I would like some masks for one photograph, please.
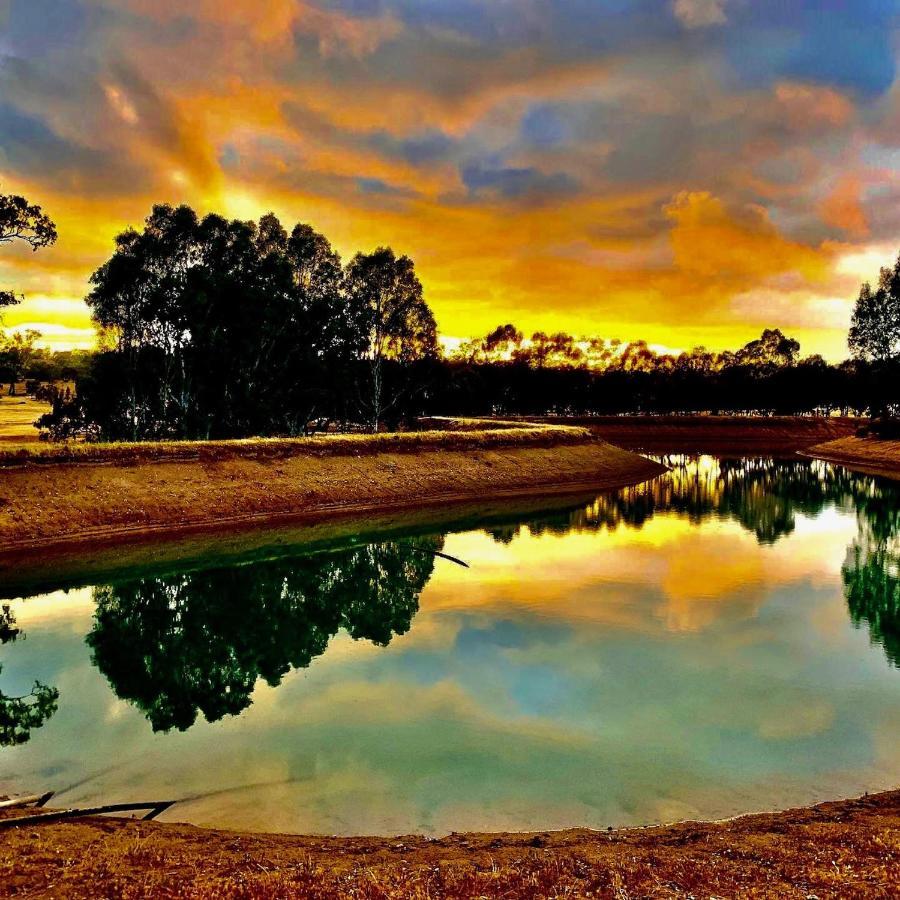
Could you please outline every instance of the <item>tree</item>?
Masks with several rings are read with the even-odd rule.
[[[892,268],[881,268],[877,290],[873,290],[870,283],[866,282],[862,286],[853,311],[848,337],[848,346],[854,358],[873,363],[870,410],[874,419],[883,415],[891,398],[885,395],[887,376],[887,368],[897,357],[900,346],[900,255]]]
[[[852,355],[856,358],[884,363],[896,356],[900,345],[900,255],[892,269],[882,267],[877,289],[873,291],[870,283],[866,282],[862,286],[853,311],[848,338],[848,344]]]
[[[131,229],[117,236],[115,254],[92,275],[93,289],[87,300],[97,327],[111,338],[112,350],[97,357],[91,375],[81,381],[78,402],[54,411],[46,424],[52,433],[86,433],[78,418],[92,419],[108,439],[220,438],[304,433],[313,416],[331,416],[345,404],[351,364],[360,352],[361,334],[344,294],[341,261],[326,239],[306,224],[298,224],[289,235],[274,214],[263,216],[258,223],[237,221],[212,214],[200,220],[190,207],[155,206],[141,231]]]
[[[741,365],[749,365],[758,367],[771,366],[788,366],[796,364],[800,349],[800,343],[794,339],[785,336],[780,329],[765,329],[759,339],[749,342],[735,354],[735,361]]]
[[[0,382],[12,384],[21,379],[26,372],[39,351],[35,350],[35,343],[40,337],[40,333],[33,329],[29,329],[23,332],[17,332],[8,337],[0,336]]]
[[[38,205],[31,204],[22,196],[0,194],[0,244],[7,244],[17,240],[25,243],[34,251],[52,244],[57,240],[56,226]],[[4,307],[18,304],[19,298],[13,291],[0,291],[0,312]]]
[[[369,374],[368,396],[363,399],[364,410],[372,430],[377,432],[386,413],[396,405],[408,386],[400,384],[393,389],[386,384],[385,373],[386,362],[392,361],[404,367],[418,360],[435,356],[437,352],[436,324],[433,314],[424,299],[422,286],[415,273],[413,261],[407,256],[396,257],[391,248],[379,248],[370,254],[358,253],[348,265],[345,275],[346,290],[351,309],[364,341],[363,357],[368,362]]]

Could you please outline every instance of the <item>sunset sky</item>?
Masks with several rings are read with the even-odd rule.
[[[799,338],[805,351],[842,359],[852,302],[862,278],[870,278],[900,250],[900,94],[895,78],[900,32],[899,0],[179,0],[0,0],[0,191],[22,193],[54,217],[61,236],[56,247],[33,254],[26,248],[0,250],[0,287],[25,292],[26,302],[6,314],[7,326],[38,328],[52,346],[90,346],[93,338],[84,298],[90,273],[111,253],[113,235],[128,225],[139,226],[154,202],[182,203],[244,219],[275,211],[287,226],[306,220],[328,235],[343,257],[387,243],[413,257],[443,336],[468,337],[510,320],[521,327],[650,342],[672,348],[737,346],[773,325]]]

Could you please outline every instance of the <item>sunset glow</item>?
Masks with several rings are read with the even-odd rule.
[[[328,235],[343,257],[387,244],[413,258],[444,340],[471,337],[509,320],[522,328],[645,341],[669,348],[735,347],[775,326],[801,340],[803,351],[843,359],[852,304],[860,282],[891,261],[900,245],[900,92],[896,84],[897,6],[893,0],[754,2],[748,0],[296,0],[0,0],[0,188],[39,203],[58,225],[59,243],[34,255],[27,247],[2,249],[0,287],[24,293],[27,300],[4,316],[9,328],[37,328],[51,347],[92,346],[94,337],[84,297],[91,272],[111,254],[115,233],[140,224],[155,202],[183,203],[245,219],[273,211],[286,223],[309,222]]]

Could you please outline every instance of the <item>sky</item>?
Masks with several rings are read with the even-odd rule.
[[[25,293],[26,302],[6,314],[6,326],[37,328],[52,347],[91,346],[93,338],[85,297],[91,272],[111,254],[115,233],[141,223],[156,202],[182,203],[246,220],[273,210],[288,227],[303,220],[326,234],[344,258],[385,244],[413,257],[442,336],[469,338],[510,320],[521,328],[648,342],[673,349],[735,347],[775,326],[800,339],[803,352],[846,357],[846,331],[858,285],[894,259],[900,246],[900,93],[896,73],[900,36],[900,0],[228,0],[0,0],[0,191],[22,193],[51,215],[60,230],[58,245],[34,254],[27,247],[0,249],[0,287]]]

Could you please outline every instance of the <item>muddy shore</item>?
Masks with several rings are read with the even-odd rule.
[[[900,790],[782,812],[747,816],[718,823],[687,822],[669,826],[597,832],[583,829],[527,834],[455,834],[435,840],[416,836],[385,838],[294,837],[209,830],[186,825],[94,818],[37,827],[24,825],[0,833],[0,896],[75,898],[220,898],[224,900],[279,898],[436,898],[589,896],[607,898],[669,897],[894,898],[900,879]]]
[[[0,567],[24,566],[31,555],[44,564],[48,553],[185,534],[288,521],[309,524],[329,518],[354,514],[362,518],[396,510],[454,503],[614,488],[643,481],[664,471],[657,463],[599,440],[582,429],[529,426],[498,431],[424,432],[388,439],[343,438],[282,442],[225,442],[203,445],[123,445],[43,449],[6,456],[0,474]]]

